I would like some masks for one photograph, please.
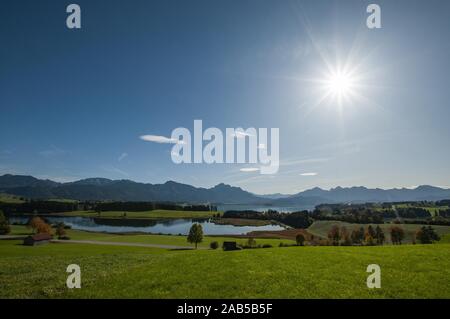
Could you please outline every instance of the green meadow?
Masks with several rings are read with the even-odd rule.
[[[186,246],[195,247],[187,242],[186,236],[170,235],[137,234],[121,234],[99,233],[75,230],[67,229],[67,235],[73,240],[84,240],[106,242],[136,243],[141,244],[173,245],[174,246]],[[211,242],[216,241],[221,244],[224,241],[236,241],[237,243],[244,244],[248,240],[244,238],[236,238],[220,236],[204,236],[203,241],[197,245],[200,247],[208,247]],[[259,245],[269,244],[275,247],[281,243],[290,244],[294,244],[296,241],[284,239],[277,239],[257,238],[255,242]],[[30,231],[25,226],[11,225],[11,235],[29,235]]]
[[[443,238],[435,245],[398,245],[349,247],[333,246],[279,247],[279,243],[294,244],[294,240],[256,238],[256,245],[271,245],[273,248],[248,249],[230,252],[208,249],[211,242],[236,241],[243,245],[248,239],[219,236],[205,236],[199,250],[176,250],[172,249],[114,245],[115,243],[165,245],[194,247],[186,241],[186,236],[168,235],[98,233],[67,229],[67,235],[73,240],[86,240],[94,243],[52,243],[35,247],[23,246],[21,240],[0,240],[0,298],[450,298],[450,226],[432,226]],[[367,226],[333,221],[317,221],[308,228],[308,232],[324,238],[332,225],[346,226],[350,230],[356,227]],[[81,266],[82,289],[67,289],[66,284],[67,274],[66,269],[70,263]],[[367,274],[366,269],[369,264],[377,264],[381,266],[382,289],[368,289],[366,285]],[[406,231],[405,243],[410,243],[415,232],[422,225],[398,225]],[[25,236],[31,233],[25,226],[11,225],[11,235]],[[387,235],[392,224],[380,225]],[[109,245],[99,245],[105,242]]]
[[[12,195],[4,193],[0,193],[0,203],[16,204],[23,203],[24,201],[24,200],[17,196]]]

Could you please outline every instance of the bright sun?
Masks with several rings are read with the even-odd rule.
[[[325,66],[318,72],[320,75],[309,80],[315,86],[312,87],[313,99],[311,102],[311,108],[321,105],[325,105],[337,109],[341,112],[346,108],[350,108],[359,105],[363,102],[368,104],[368,100],[365,95],[369,87],[367,83],[367,73],[363,68],[363,63],[352,64],[351,62],[344,63],[337,61],[335,65],[325,60]]]
[[[333,96],[339,98],[337,99],[347,98],[351,95],[354,87],[354,80],[351,75],[345,72],[340,71],[338,72],[334,72],[328,76],[328,78],[326,81],[326,86],[329,94],[333,95]]]

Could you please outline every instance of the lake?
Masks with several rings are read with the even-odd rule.
[[[49,223],[54,223],[63,222],[73,228],[71,229],[98,232],[121,233],[139,232],[144,233],[179,235],[177,234],[187,235],[193,223],[201,223],[205,235],[242,235],[254,231],[272,231],[283,230],[284,227],[277,225],[253,226],[245,226],[223,225],[216,224],[207,219],[200,220],[186,219],[163,220],[113,219],[107,219],[84,217],[46,217]],[[14,217],[10,216],[9,220],[11,224],[16,223],[24,224],[28,221],[28,217]]]

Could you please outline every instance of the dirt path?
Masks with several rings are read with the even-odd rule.
[[[52,243],[65,243],[86,244],[105,245],[120,246],[143,247],[157,248],[170,249],[178,249],[182,250],[187,249],[195,249],[191,246],[179,246],[173,245],[153,244],[137,243],[115,242],[102,241],[86,240],[51,240]],[[198,247],[198,249],[207,249],[204,247]]]
[[[5,240],[12,240],[17,239],[17,240],[26,238],[28,236],[22,235],[0,235],[0,240],[4,239]]]

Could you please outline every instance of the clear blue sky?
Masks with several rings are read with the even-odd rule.
[[[450,186],[450,102],[450,1],[407,1],[319,0],[307,1],[267,0],[111,1],[76,1],[82,8],[82,30],[68,30],[65,25],[67,1],[36,1],[2,0],[0,15],[0,173],[30,174],[38,177],[64,181],[96,176],[159,183],[171,180],[206,187],[223,182],[258,193],[291,193],[317,186],[325,188],[360,185],[385,188],[428,184]],[[138,137],[145,134],[169,136],[174,128],[182,126],[192,129],[194,119],[202,119],[205,127],[280,127],[280,171],[274,176],[263,176],[256,172],[240,172],[245,165],[174,165],[169,157],[172,145],[145,142]],[[323,91],[315,81],[323,79],[327,62],[334,66],[347,60],[350,68],[357,67],[355,97],[339,107],[333,98],[317,104]],[[369,30],[365,25],[367,5],[374,2],[382,7],[382,30]]]

